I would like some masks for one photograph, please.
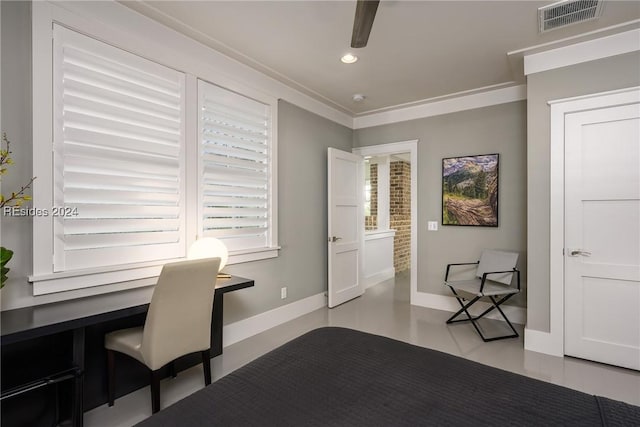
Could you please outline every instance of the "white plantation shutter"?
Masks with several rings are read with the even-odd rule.
[[[78,216],[58,216],[54,218],[54,272],[176,258],[185,255],[185,200],[184,98],[185,91],[184,74],[56,25],[54,29],[54,205],[76,210]]]
[[[271,178],[272,164],[272,135],[271,106],[200,80],[198,84],[199,100],[199,147],[200,167],[199,171],[200,189],[200,229],[203,236],[217,237],[225,243],[230,251],[246,251],[270,247],[273,227]]]

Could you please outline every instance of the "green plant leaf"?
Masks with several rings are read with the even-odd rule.
[[[6,247],[0,247],[0,264],[4,266],[12,257],[13,255],[13,251],[5,248]]]
[[[1,275],[5,275],[9,272],[10,268],[6,267],[2,266],[4,267],[1,267],[0,272]]]
[[[6,281],[8,279],[6,275],[1,275],[0,278],[0,289],[2,289],[3,288]]]

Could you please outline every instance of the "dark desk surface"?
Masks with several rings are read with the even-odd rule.
[[[146,312],[154,287],[145,287],[129,290],[99,295],[35,306],[4,311],[0,312],[0,343],[3,345],[57,333]],[[219,294],[254,286],[254,280],[233,276],[229,279],[217,279],[215,294]]]

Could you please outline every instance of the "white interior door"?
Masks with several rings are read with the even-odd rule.
[[[569,114],[565,115],[565,354],[600,362],[640,370],[640,103]]]
[[[332,308],[361,295],[364,291],[362,280],[363,265],[364,231],[364,159],[360,156],[329,147],[328,152],[328,281],[328,306]]]

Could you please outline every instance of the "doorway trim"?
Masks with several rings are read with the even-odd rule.
[[[565,152],[565,115],[588,110],[628,104],[640,102],[640,87],[633,87],[624,89],[549,101],[551,110],[550,115],[550,246],[549,250],[550,262],[549,300],[550,308],[550,328],[548,334],[529,330],[529,341],[525,336],[526,349],[540,352],[556,356],[564,356],[564,250],[565,240],[564,231],[565,211],[564,207],[565,193],[565,172],[564,168]]]
[[[418,165],[418,157],[417,144],[419,139],[405,141],[353,148],[352,153],[364,156],[390,155],[401,153],[410,153],[411,165],[411,249],[410,286],[410,304],[414,304],[418,296],[417,285],[417,237],[418,233],[417,222],[417,189],[418,181],[417,177]]]

